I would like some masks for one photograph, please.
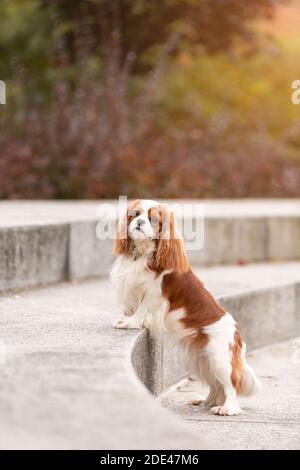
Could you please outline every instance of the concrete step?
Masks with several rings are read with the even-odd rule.
[[[112,324],[119,316],[119,309],[115,304],[115,294],[107,278],[102,280],[76,283],[65,283],[50,287],[1,295],[0,300],[2,363],[0,367],[0,448],[53,448],[144,449],[205,448],[216,445],[213,438],[211,444],[201,437],[198,431],[161,408],[148,391],[158,394],[185,375],[178,352],[168,348],[165,342],[153,341],[146,331],[125,331],[113,329]],[[241,324],[241,331],[251,347],[299,335],[299,291],[300,263],[283,263],[274,265],[262,265],[201,269],[199,273],[224,306],[229,308]]]
[[[239,399],[244,412],[241,416],[223,417],[210,414],[208,409],[202,406],[194,406],[188,405],[189,400],[207,396],[207,390],[197,381],[186,380],[168,393],[161,397],[160,402],[163,406],[180,416],[189,424],[192,430],[200,435],[204,435],[218,443],[220,449],[263,450],[300,449],[300,337],[274,344],[266,347],[254,350],[248,354],[249,363],[254,367],[263,384],[263,388],[259,395],[252,397]]]
[[[39,202],[9,201],[0,203],[0,291],[49,284],[66,280],[81,279],[107,275],[113,259],[111,252],[112,240],[99,240],[95,234],[98,221],[97,210],[103,201],[80,202],[55,202],[51,201]],[[199,249],[189,251],[189,256],[192,263],[198,265],[216,265],[234,263],[244,263],[250,261],[261,262],[269,260],[291,260],[300,259],[300,200],[288,200],[186,201],[176,200],[176,204],[187,203],[203,203],[203,215],[200,230],[204,229],[204,247],[199,243]],[[116,207],[116,201],[105,201],[105,203]]]
[[[185,424],[160,408],[136,377],[131,364],[131,351],[140,334],[138,330],[126,331],[115,330],[111,325],[118,316],[113,304],[114,294],[108,281],[90,282],[75,285],[65,284],[13,295],[5,295],[0,298],[1,330],[0,344],[2,353],[0,360],[0,449],[130,449],[181,448],[203,448],[206,444],[191,433]]]

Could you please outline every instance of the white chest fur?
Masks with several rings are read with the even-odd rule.
[[[133,256],[121,255],[114,264],[111,273],[111,279],[116,288],[117,294],[119,301],[124,307],[127,314],[132,315],[127,321],[129,327],[147,327],[162,332],[164,323],[164,317],[168,307],[168,302],[162,297],[161,283],[164,273],[156,277],[155,273],[147,269],[147,256],[134,260]]]

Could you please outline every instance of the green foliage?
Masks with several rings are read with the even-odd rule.
[[[160,125],[165,129],[171,121],[174,128],[186,130],[199,129],[208,129],[215,134],[218,141],[222,144],[231,140],[234,134],[238,135],[242,146],[245,140],[262,134],[270,141],[283,145],[282,154],[286,157],[293,154],[293,145],[289,146],[286,138],[299,120],[300,112],[300,107],[293,105],[291,101],[291,84],[300,74],[300,64],[295,59],[295,41],[278,43],[276,47],[266,49],[250,57],[234,56],[219,54],[212,56],[202,52],[196,57],[185,55],[178,61],[171,66],[162,83],[162,94],[159,107]]]
[[[42,9],[39,0],[17,0],[12,2],[8,0],[2,0],[0,7],[0,74],[3,79],[21,83],[25,95],[30,102],[38,101],[43,98],[49,79],[51,66],[50,59],[53,48],[55,32],[52,27],[50,11],[47,9]]]
[[[32,71],[32,75],[37,71],[43,72],[45,68],[55,67],[78,61],[81,47],[85,55],[103,53],[103,48],[112,31],[118,30],[122,37],[122,56],[124,60],[129,53],[134,53],[138,65],[159,46],[165,43],[172,30],[181,34],[181,44],[201,44],[209,51],[227,50],[237,36],[243,38],[248,42],[253,39],[249,25],[249,20],[270,14],[273,6],[283,0],[249,0],[241,2],[236,0],[79,0],[75,2],[71,0],[2,0],[0,4],[0,73],[6,77],[14,73],[18,66]]]

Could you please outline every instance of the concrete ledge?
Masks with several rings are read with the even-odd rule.
[[[82,221],[80,222],[73,222],[69,224],[69,234],[68,255],[67,253],[68,263],[67,275],[68,280],[79,279],[83,279],[100,276],[106,276],[109,272],[110,267],[114,260],[112,253],[113,242],[110,240],[99,240],[96,236],[96,231],[97,221]]]
[[[97,240],[96,229],[97,222],[96,213],[99,202],[79,202],[0,202],[0,290],[28,287],[47,284],[66,280],[81,279],[107,275],[113,260],[111,253],[112,240]],[[275,259],[288,260],[300,259],[300,201],[204,201],[204,248],[188,252],[192,264],[205,266],[245,262],[261,262]],[[176,201],[177,204],[185,201]]]
[[[38,284],[45,284],[57,282],[67,277],[68,251],[68,229],[65,224],[56,225],[0,228],[0,290],[14,289],[34,286]]]
[[[204,246],[203,250],[189,252],[190,259],[193,264],[210,265],[216,265],[237,263],[242,260],[253,262],[260,262],[274,260],[290,260],[300,259],[300,216],[265,216],[257,217],[244,215],[239,218],[233,217],[219,217],[217,218],[209,217],[205,219],[204,228]]]
[[[84,222],[73,222],[66,224],[41,225],[37,226],[33,225],[17,227],[0,227],[0,291],[46,285],[68,280],[74,280],[90,278],[107,275],[114,259],[112,253],[112,240],[99,241],[96,236],[96,227],[97,221],[86,221]]]

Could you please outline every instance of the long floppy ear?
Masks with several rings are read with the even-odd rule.
[[[157,269],[162,270],[172,270],[178,273],[183,273],[189,271],[190,267],[189,261],[188,261],[183,241],[176,232],[175,228],[174,213],[169,211],[166,206],[161,205],[159,209],[161,211],[162,223],[157,249],[155,256],[154,263]]]
[[[131,240],[128,234],[128,227],[132,213],[134,210],[138,209],[141,203],[141,200],[133,200],[128,206],[125,214],[123,220],[118,222],[116,233],[116,236],[113,249],[113,254],[118,255],[129,252],[131,243]]]
[[[129,252],[130,244],[130,239],[128,235],[128,209],[123,219],[123,220],[118,222],[116,233],[116,236],[113,249],[113,254],[118,255]]]

